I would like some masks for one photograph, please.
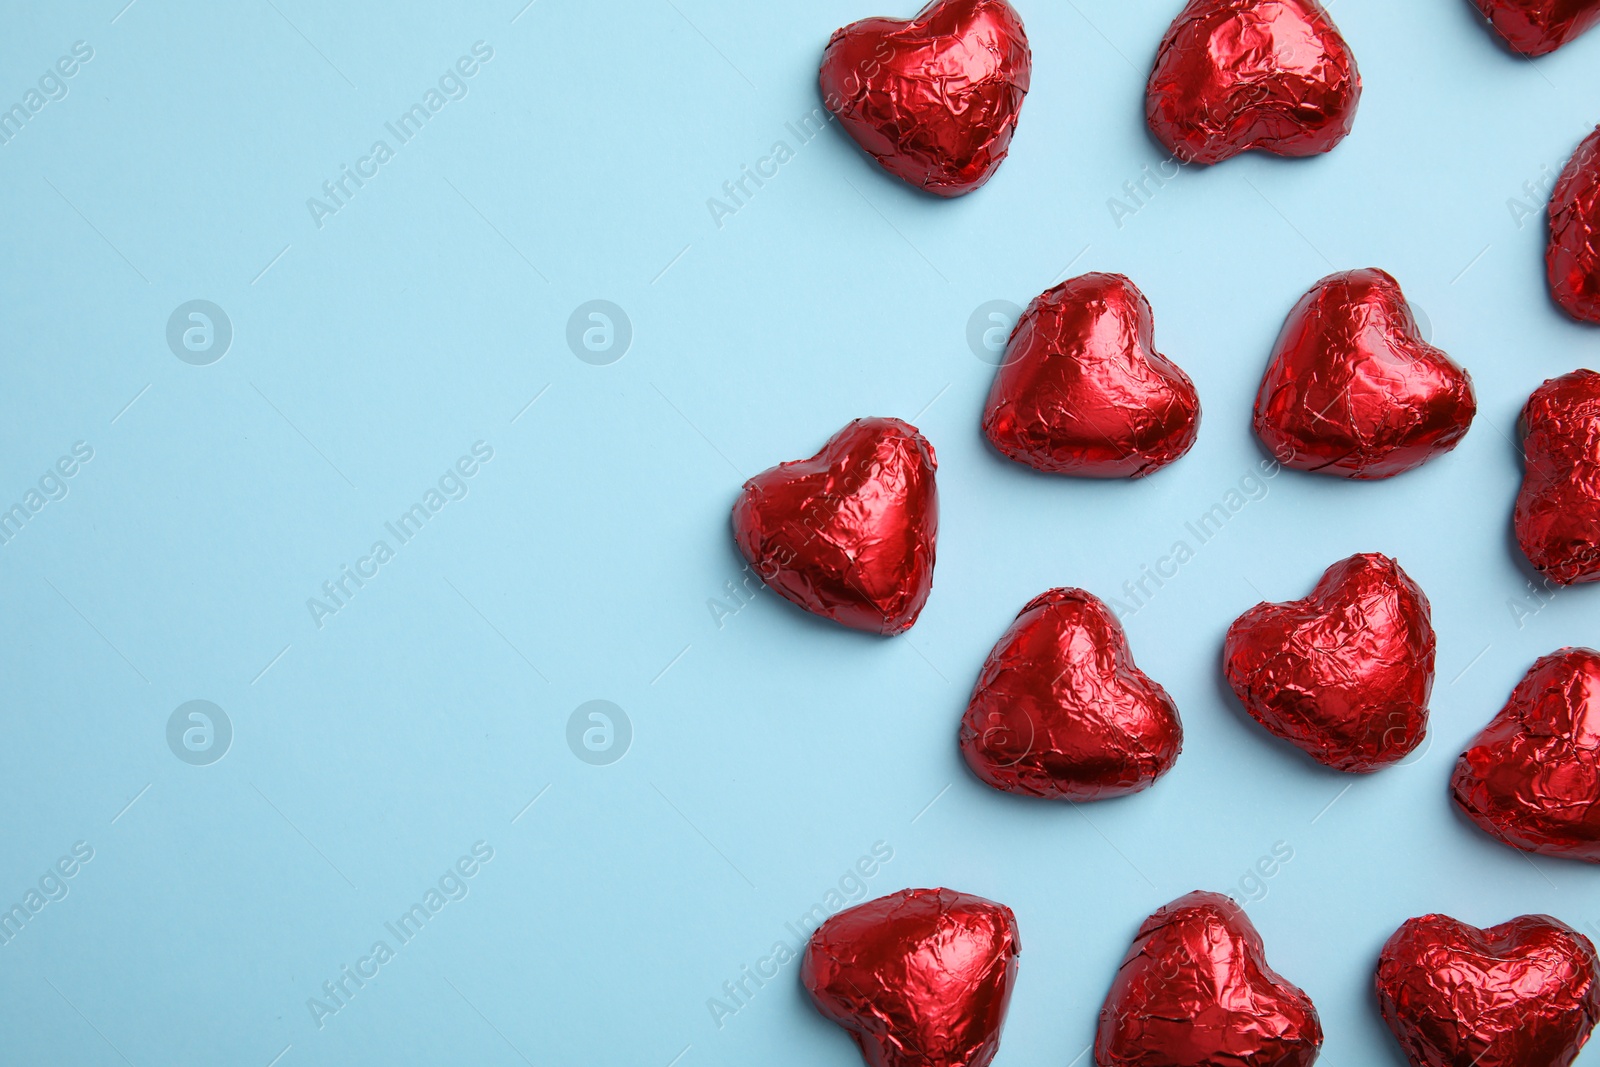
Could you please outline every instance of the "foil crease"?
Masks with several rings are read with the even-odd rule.
[[[1011,909],[978,896],[942,889],[908,889],[861,904],[829,918],[814,933],[802,958],[801,981],[820,1013],[850,1032],[869,1067],[986,1067],[995,1057],[1018,966],[1020,940]]]
[[[960,726],[959,743],[965,761],[981,781],[997,789],[1047,799],[1087,802],[1142,791],[1171,768],[1182,749],[1182,728],[1176,706],[1166,691],[1135,666],[1122,627],[1106,604],[1081,589],[1051,589],[1030,601],[989,653]]]
[[[1553,582],[1564,585],[1600,580],[1600,372],[1580,370],[1543,383],[1526,402],[1519,422],[1526,470],[1513,513],[1513,527],[1520,547],[1532,565]]]
[[[1340,272],[1322,279],[1299,300],[1287,318],[1258,391],[1254,412],[1255,431],[1271,453],[1287,467],[1358,479],[1385,478],[1409,470],[1455,447],[1468,430],[1477,408],[1470,375],[1445,353],[1424,340],[1396,279],[1379,269]]]
[[[950,198],[973,191],[989,180],[1005,158],[1031,78],[1031,54],[1021,18],[1006,0],[934,0],[910,20],[869,18],[835,31],[826,48],[818,80],[825,107],[836,116],[847,133],[890,174],[933,194]]]
[[[1035,298],[1017,322],[990,391],[981,426],[987,438],[1005,456],[1045,472],[1098,478],[1139,478],[1172,463],[1191,449],[1199,433],[1200,402],[1191,378],[1154,348],[1151,304],[1131,280],[1119,274],[1092,273],[1065,281]]]
[[[1473,0],[1479,11],[1487,18],[1494,29],[1514,51],[1526,56],[1540,56],[1550,53],[1584,33],[1600,21],[1600,0]]]
[[[1230,686],[1250,716],[1273,734],[1297,747],[1318,762],[1344,772],[1369,772],[1399,761],[1419,746],[1425,735],[1436,659],[1436,639],[1427,596],[1393,559],[1377,554],[1358,554],[1328,567],[1308,598],[1285,603],[1261,603],[1240,616],[1229,628],[1224,645],[1224,671]]]

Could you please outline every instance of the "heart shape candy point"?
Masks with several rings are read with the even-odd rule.
[[[1525,476],[1514,507],[1513,526],[1520,547],[1532,565],[1553,582],[1564,585],[1600,580],[1600,372],[1581,370],[1544,382],[1530,397],[1521,414],[1522,449],[1525,459]]]
[[[1583,141],[1568,162],[1554,187],[1548,208],[1549,234],[1546,256],[1547,275],[1553,299],[1574,319],[1600,324],[1600,128]],[[1600,15],[1600,3],[1595,10]]]
[[[820,1013],[849,1031],[869,1067],[986,1067],[995,1057],[1017,969],[1020,944],[1015,918],[1009,908],[977,896],[946,889],[908,889],[849,908],[826,920],[812,935],[802,960],[801,981]]]
[[[1255,401],[1254,426],[1259,437],[1280,463],[1292,468],[1359,479],[1383,478],[1407,471],[1453,448],[1466,433],[1477,410],[1470,375],[1450,357],[1424,340],[1396,279],[1379,269],[1340,272],[1322,279],[1296,303],[1282,329]]]
[[[1552,52],[1585,32],[1600,21],[1600,0],[1473,0],[1479,11],[1488,19],[1495,30],[1513,50],[1525,56],[1540,56]]]
[[[1179,163],[1214,164],[1250,149],[1297,157],[1326,153],[1351,131],[1361,91],[1361,78],[1347,44],[1318,0],[1190,0],[1164,36],[1147,87],[1147,119],[1151,130]]]
[[[910,20],[869,18],[835,31],[825,50],[819,78],[824,104],[840,121],[846,132],[888,172],[918,188],[948,198],[968,193],[986,183],[1005,158],[1030,81],[1031,55],[1021,19],[1006,0],[934,0]]]
[[[964,759],[980,780],[997,789],[1042,798],[1075,801],[1098,800],[1144,790],[1172,767],[1182,747],[1182,729],[1176,706],[1166,692],[1134,665],[1121,624],[1102,601],[1080,589],[1053,589],[1029,601],[989,654],[961,723],[959,742]]]
[[[1600,1017],[1600,980],[1594,947],[1585,936],[1547,915],[1526,915],[1487,929],[1478,929],[1445,915],[1432,914],[1407,920],[1383,946],[1374,978],[1381,1012],[1413,1067],[1569,1067]]]
[[[856,419],[832,437],[814,457],[778,465],[748,480],[733,510],[734,537],[741,552],[771,589],[804,609],[852,628],[888,635],[902,633],[914,623],[931,592],[938,518],[934,449],[913,426],[896,419]]]
[[[1357,554],[1329,567],[1308,597],[1289,603],[1261,603],[1241,616],[1229,627],[1224,648],[1224,670],[1230,686],[1253,720],[1323,764],[1346,772],[1368,772],[1404,759],[1425,736],[1437,649],[1428,598],[1394,560],[1378,554]]]
[[[1548,855],[1600,863],[1600,653],[1588,648],[1565,648],[1537,660],[1514,689],[1505,706],[1459,757],[1451,781],[1452,796],[1461,810],[1485,832],[1512,847]]]
[[[1190,377],[1154,349],[1151,305],[1130,279],[1118,274],[1091,273],[1064,282],[1035,298],[1017,322],[990,391],[982,422],[985,437],[1004,455],[1042,471],[1090,477],[1141,477],[1177,460],[1192,447],[1199,433],[1199,398]]]
[[[1101,1011],[1094,1051],[1097,1067],[1307,1067],[1315,1061],[1324,1035],[1314,1005],[1303,991],[1274,972],[1266,962],[1261,937],[1237,903],[1218,893],[1193,892],[1162,907],[1144,921],[1119,969]]]

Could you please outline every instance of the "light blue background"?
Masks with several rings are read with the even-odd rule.
[[[1544,379],[1594,362],[1598,333],[1563,319],[1543,289],[1541,216],[1517,224],[1507,200],[1550,178],[1600,116],[1600,33],[1533,65],[1501,50],[1462,0],[1339,0],[1333,10],[1366,80],[1355,133],[1329,157],[1293,162],[1251,157],[1180,175],[1118,229],[1106,201],[1163,157],[1141,122],[1144,77],[1177,0],[1022,2],[1036,69],[1009,161],[979,194],[937,202],[884,177],[835,129],[801,147],[784,128],[816,107],[815,68],[830,31],[887,5],[850,1],[554,0],[417,4],[102,0],[5,6],[0,101],[8,106],[79,39],[95,56],[1,152],[4,363],[0,393],[0,498],[9,507],[77,440],[95,455],[0,554],[5,740],[0,749],[0,903],[16,900],[80,839],[95,856],[0,954],[0,1038],[6,1062],[97,1065],[482,1063],[856,1064],[854,1048],[807,1006],[792,963],[719,1029],[706,1006],[879,840],[895,852],[868,890],[949,884],[1013,906],[1025,949],[999,1065],[1069,1064],[1086,1049],[1112,972],[1144,914],[1191,888],[1231,890],[1280,841],[1295,855],[1247,905],[1276,967],[1314,996],[1331,1066],[1400,1062],[1368,992],[1378,946],[1404,917],[1439,909],[1482,926],[1538,910],[1600,930],[1595,870],[1503,849],[1454,815],[1445,788],[1454,757],[1538,654],[1596,641],[1596,589],[1565,591],[1538,612],[1508,530],[1521,465],[1510,441],[1521,402]],[[1145,795],[1077,809],[999,795],[965,773],[953,737],[981,659],[1024,601],[1055,584],[1115,595],[1263,458],[1248,425],[1254,389],[1285,311],[1321,275],[1370,264],[1391,270],[1477,384],[1481,414],[1460,448],[1414,474],[1366,485],[1283,472],[1126,624],[1138,663],[1175,695],[1187,732],[1177,768]],[[1199,445],[1173,469],[1131,485],[1045,478],[997,458],[977,431],[991,372],[965,345],[967,316],[988,299],[1025,302],[1068,269],[1126,271],[1154,302],[1158,345],[1196,379],[1206,413]],[[814,450],[848,419],[868,414],[913,418],[938,448],[943,517],[934,594],[914,631],[887,641],[821,624],[765,592],[718,627],[707,604],[742,576],[727,517],[742,477]],[[1431,596],[1440,649],[1430,746],[1409,765],[1355,780],[1323,771],[1248,723],[1226,696],[1217,663],[1225,626],[1257,600],[1301,597],[1326,565],[1357,550],[1393,553]],[[480,439],[495,457],[338,615],[316,628],[305,603]],[[306,201],[481,39],[495,58],[334,217],[314,225]],[[306,1004],[480,839],[495,857],[346,1007],[317,1027]],[[616,701],[633,721],[632,750],[610,767],[579,762],[564,741],[568,714],[590,698]],[[165,345],[168,314],[194,297],[225,307],[236,335],[220,363],[191,367]],[[191,698],[226,708],[236,735],[220,763],[190,767],[166,747],[167,716]],[[563,340],[570,312],[595,297],[626,308],[635,339],[620,363],[589,366]],[[796,156],[720,229],[705,202],[782,138]]]

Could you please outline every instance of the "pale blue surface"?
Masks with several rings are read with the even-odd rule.
[[[1034,80],[1010,158],[986,189],[954,203],[919,196],[878,172],[836,129],[800,147],[785,127],[816,107],[815,66],[831,29],[886,5],[681,0],[473,2],[448,15],[417,4],[111,0],[5,6],[0,97],[9,104],[80,39],[95,55],[0,153],[6,354],[0,397],[0,497],[9,506],[79,440],[94,456],[0,553],[6,736],[0,751],[0,899],[14,901],[79,840],[95,855],[0,953],[0,1060],[78,1065],[523,1063],[851,1065],[856,1052],[806,1005],[792,963],[719,1030],[706,1006],[879,840],[894,850],[867,890],[946,884],[1010,903],[1023,929],[1022,969],[998,1065],[1067,1064],[1087,1046],[1112,971],[1145,913],[1193,887],[1230,890],[1280,841],[1295,854],[1248,906],[1276,967],[1312,993],[1328,1031],[1324,1064],[1400,1063],[1368,993],[1377,948],[1404,917],[1435,909],[1484,925],[1534,910],[1600,928],[1596,870],[1505,850],[1454,815],[1445,790],[1453,758],[1537,655],[1595,641],[1596,589],[1569,591],[1521,623],[1509,605],[1529,591],[1507,533],[1520,467],[1509,439],[1521,401],[1542,379],[1594,362],[1600,334],[1563,319],[1543,291],[1541,218],[1517,225],[1506,201],[1554,172],[1600,115],[1600,33],[1533,66],[1500,50],[1462,0],[1341,0],[1334,8],[1367,85],[1353,136],[1328,158],[1290,162],[1250,157],[1178,177],[1118,230],[1105,201],[1163,157],[1141,123],[1144,75],[1177,0],[1020,2],[1035,53]],[[1023,602],[1053,584],[1113,595],[1260,462],[1248,408],[1282,315],[1324,273],[1371,264],[1392,270],[1479,387],[1480,418],[1456,452],[1395,481],[1359,485],[1283,472],[1127,624],[1138,662],[1177,698],[1188,736],[1177,768],[1150,793],[1077,811],[991,792],[959,764],[955,728],[980,660]],[[965,346],[967,315],[985,300],[1027,301],[1072,266],[1130,273],[1155,305],[1158,345],[1196,379],[1206,413],[1199,445],[1174,469],[1135,485],[1048,479],[997,458],[976,429],[991,370]],[[741,574],[726,518],[742,476],[811,452],[850,417],[912,417],[938,448],[943,517],[934,595],[914,631],[890,642],[820,624],[765,592],[718,628],[707,603]],[[1248,723],[1225,696],[1217,664],[1224,627],[1259,598],[1298,598],[1333,559],[1369,549],[1396,555],[1432,598],[1440,649],[1431,746],[1411,765],[1359,780],[1319,770]],[[305,204],[479,40],[493,59],[319,231]],[[305,604],[480,440],[494,458],[320,630]],[[320,1030],[306,1005],[479,840],[494,858]],[[568,714],[589,699],[614,700],[633,721],[632,751],[609,767],[580,762],[565,742]],[[165,742],[168,715],[191,699],[215,701],[232,719],[232,751],[209,767],[181,763]],[[595,367],[567,350],[567,316],[591,298],[625,307],[635,335],[622,361]],[[193,298],[226,308],[235,337],[221,362],[193,367],[167,349],[167,316]],[[705,203],[780,138],[796,156],[719,230]]]

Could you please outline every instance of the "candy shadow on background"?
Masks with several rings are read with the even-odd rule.
[[[1294,764],[1298,772],[1306,773],[1330,782],[1348,783],[1369,776],[1349,774],[1321,764],[1290,743],[1277,738],[1252,718],[1234,693],[1225,675],[1223,650],[1226,638],[1226,624],[1220,634],[1214,638],[1212,646],[1216,649],[1214,680],[1218,700],[1232,713],[1227,717],[1240,726],[1242,732],[1249,735],[1251,745],[1261,755],[1246,757],[1241,753],[1241,763],[1245,758]],[[1287,600],[1299,599],[1287,596]]]

